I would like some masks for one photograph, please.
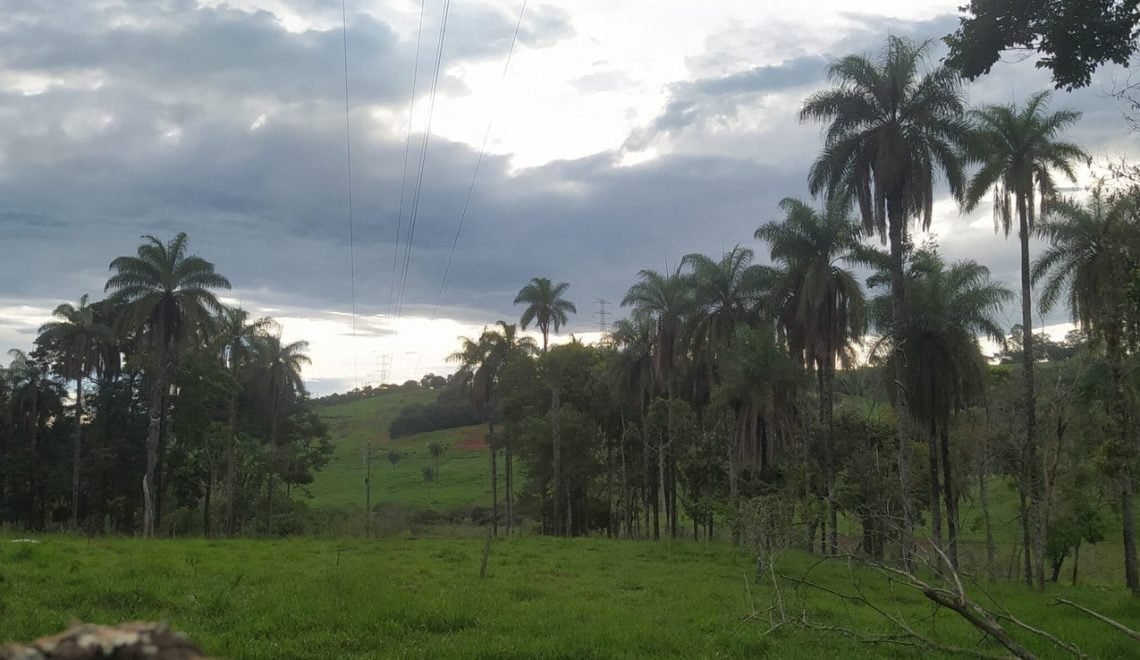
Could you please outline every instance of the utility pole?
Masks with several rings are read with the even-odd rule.
[[[599,318],[599,327],[600,333],[599,345],[606,345],[608,341],[609,326],[608,319],[610,315],[606,308],[611,303],[604,299],[598,299],[593,302],[599,305],[599,311],[595,313]]]

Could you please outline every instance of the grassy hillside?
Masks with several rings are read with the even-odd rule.
[[[490,503],[488,455],[483,443],[485,429],[481,426],[436,431],[394,440],[388,436],[388,425],[404,406],[414,403],[429,403],[437,394],[428,390],[395,393],[319,408],[320,415],[329,424],[334,448],[330,463],[319,473],[311,487],[311,506],[349,509],[364,508],[364,449],[370,442],[372,447],[372,501],[374,505],[398,504],[416,507],[445,509]],[[436,465],[427,448],[431,442],[438,442],[448,447],[439,460],[439,476],[435,482],[424,481],[423,467]],[[388,454],[393,450],[399,451],[401,459],[395,468],[389,461]]]
[[[44,538],[41,544],[13,543],[0,536],[0,641],[29,639],[58,631],[75,619],[108,624],[131,620],[164,620],[194,638],[210,656],[253,658],[452,658],[748,657],[817,658],[917,657],[923,651],[882,637],[900,632],[870,607],[846,601],[838,593],[863,593],[884,611],[938,642],[977,652],[1004,655],[1001,648],[945,608],[935,608],[917,591],[889,583],[882,574],[837,562],[817,565],[814,558],[791,552],[781,555],[775,570],[788,576],[806,576],[836,593],[799,586],[782,577],[779,600],[768,576],[757,581],[751,557],[728,545],[537,538],[498,541],[493,545],[486,579],[478,578],[482,542],[475,540],[322,541],[318,540],[240,541]],[[1140,610],[1124,589],[1071,588],[1053,585],[1042,595],[1011,585],[968,585],[966,590],[988,605],[996,597],[1021,619],[1076,642],[1089,657],[1130,657],[1136,650],[1133,640],[1070,609],[1048,605],[1056,595],[1090,606],[1135,628],[1140,627]],[[1040,657],[1064,657],[1047,643],[1007,624],[1010,631]],[[818,629],[788,624],[767,633],[782,606],[791,617],[804,617]],[[841,628],[880,638],[880,643],[860,643],[842,634]]]

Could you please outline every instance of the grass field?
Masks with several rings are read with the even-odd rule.
[[[485,429],[482,425],[431,432],[394,440],[387,435],[389,423],[405,405],[433,401],[437,393],[429,391],[393,393],[343,404],[321,407],[318,412],[329,425],[334,448],[330,463],[318,473],[310,489],[313,496],[310,506],[364,510],[364,449],[370,442],[372,447],[372,501],[373,505],[397,504],[422,509],[431,508],[444,510],[490,503],[489,470],[487,452],[481,447]],[[427,448],[431,442],[438,442],[447,447],[440,459],[438,479],[429,483],[424,480],[423,467],[436,465]],[[397,450],[402,457],[396,468],[388,461],[388,453]]]
[[[478,579],[481,541],[423,539],[332,541],[297,539],[274,541],[154,541],[45,537],[40,544],[0,542],[0,640],[22,640],[57,631],[76,619],[110,624],[127,620],[165,620],[198,641],[208,653],[223,657],[274,658],[428,657],[545,658],[656,657],[914,657],[918,649],[890,644],[859,643],[840,634],[787,625],[772,632],[765,610],[774,600],[771,584],[756,580],[747,554],[724,545],[532,538],[497,541],[492,549],[487,579]],[[1122,590],[1052,587],[1047,595],[1029,593],[1014,585],[998,585],[990,591],[1026,621],[1072,640],[1093,657],[1135,657],[1136,643],[1083,615],[1048,603],[1060,594],[1139,628],[1140,605]],[[868,571],[838,563],[815,567],[810,577],[839,592],[853,592],[857,586],[888,611],[906,617],[916,630],[942,643],[990,652],[1002,651],[946,610],[934,608],[919,594]],[[868,607],[814,590],[798,591],[786,580],[779,593],[793,617],[803,613],[812,623],[879,634],[898,632]],[[789,552],[777,564],[782,573],[803,575],[813,559]],[[1017,638],[1045,657],[1061,657],[1047,644],[1019,632]]]

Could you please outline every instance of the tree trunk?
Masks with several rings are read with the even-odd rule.
[[[72,491],[72,530],[78,529],[79,515],[80,476],[83,414],[83,376],[76,377],[76,425],[73,452]]]
[[[905,219],[900,198],[888,199],[888,229],[891,259],[891,282],[893,361],[893,374],[896,398],[896,413],[899,448],[898,455],[898,465],[902,507],[902,517],[900,533],[905,564],[910,565],[913,523],[914,518],[909,495],[910,473],[910,406],[905,384],[906,362],[905,332],[907,320],[907,311],[905,289]]]
[[[278,404],[278,394],[274,390],[271,418],[269,464],[267,487],[267,508],[266,533],[272,536],[273,498],[275,472],[277,465]]]
[[[510,426],[508,425],[504,434],[505,446],[505,498],[506,520],[506,533],[508,537],[511,535],[513,520],[512,499],[513,475],[511,440]]]
[[[1024,577],[1027,587],[1033,588],[1033,567],[1031,553],[1031,526],[1028,521],[1030,515],[1028,501],[1028,497],[1026,491],[1027,487],[1024,478],[1019,481],[1019,508],[1022,521],[1024,560]]]
[[[657,458],[658,456],[658,477],[657,500],[664,507],[666,531],[668,535],[670,522],[669,507],[665,477],[665,453],[667,445],[659,436]],[[657,511],[655,508],[655,538],[659,538],[659,533],[658,524],[656,519]]]
[[[1040,516],[1041,496],[1040,469],[1037,454],[1036,419],[1036,402],[1034,378],[1033,321],[1032,316],[1029,241],[1030,230],[1028,205],[1032,201],[1020,194],[1017,201],[1019,216],[1019,235],[1021,258],[1020,262],[1023,359],[1023,378],[1026,431],[1026,445],[1027,477],[1029,481],[1029,525],[1033,532],[1034,545],[1033,549],[1036,556],[1036,580],[1038,589],[1044,590],[1044,567],[1045,525]]]
[[[944,550],[942,538],[942,521],[941,514],[939,472],[938,459],[939,453],[938,446],[937,423],[931,418],[927,436],[928,446],[928,462],[932,541],[939,550]]]
[[[1133,491],[1133,472],[1126,456],[1122,462],[1124,466],[1121,475],[1121,508],[1126,584],[1134,597],[1140,597],[1140,574],[1138,570]],[[1107,343],[1108,357],[1111,365],[1114,417],[1122,447],[1128,447],[1132,441],[1125,400],[1123,368],[1119,343],[1111,338]]]
[[[237,422],[237,411],[238,395],[236,391],[231,393],[229,405],[229,441],[226,448],[226,505],[225,516],[226,534],[232,537],[236,532],[236,468]]]
[[[1121,499],[1121,510],[1123,525],[1126,583],[1134,597],[1140,597],[1140,573],[1137,566],[1137,552],[1133,490],[1132,482],[1133,478],[1132,469],[1126,468],[1123,477],[1123,485]]]
[[[995,579],[994,568],[996,564],[995,556],[996,552],[991,522],[988,495],[989,459],[989,445],[990,431],[987,409],[987,428],[983,436],[983,444],[981,460],[981,468],[979,472],[979,501],[982,512],[986,547],[986,563],[987,577],[991,580]]]
[[[958,567],[958,497],[953,485],[948,423],[943,423],[940,430],[941,450],[941,459],[943,474],[943,482],[948,538],[948,554],[951,563],[956,571]]]
[[[162,393],[165,388],[165,379],[161,373],[154,381],[151,387],[148,405],[149,412],[147,437],[146,442],[146,467],[143,483],[144,506],[143,521],[143,538],[155,538],[155,500],[156,496],[155,479],[158,457],[159,438],[161,431],[161,423]]]
[[[562,536],[563,524],[561,506],[561,498],[562,486],[561,482],[560,411],[560,388],[555,386],[552,391],[552,405],[551,412],[552,418],[553,494],[554,536]],[[545,332],[544,334],[544,350],[545,348]]]
[[[607,531],[607,537],[611,539],[614,535],[615,507],[615,502],[613,494],[613,445],[607,436],[604,438],[606,449],[606,489],[608,504]]]
[[[833,410],[834,406],[834,364],[830,353],[822,362],[820,369],[820,415],[825,436],[826,449],[825,462],[825,473],[827,497],[827,514],[830,527],[829,546],[831,555],[835,555],[839,552],[836,495],[835,488],[835,476],[836,466]]]
[[[203,515],[204,535],[207,539],[211,537],[211,508],[212,492],[215,474],[214,473],[213,460],[210,461],[209,475],[205,485],[204,492]]]
[[[492,496],[492,535],[497,538],[498,532],[498,491],[497,468],[497,454],[495,444],[496,440],[494,434],[494,421],[489,422],[488,443],[490,462],[490,476]]]
[[[1074,588],[1077,584],[1078,571],[1081,543],[1079,538],[1074,548],[1074,557],[1071,576],[1071,583]]]

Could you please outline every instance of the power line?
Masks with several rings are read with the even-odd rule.
[[[403,301],[406,290],[406,284],[410,266],[410,260],[413,246],[414,234],[418,219],[420,201],[427,154],[430,140],[436,94],[443,52],[449,11],[451,0],[445,0],[441,22],[440,31],[432,82],[429,94],[429,107],[427,123],[422,142],[416,185],[413,197],[407,238],[405,244],[404,265],[400,291],[397,306],[397,324],[401,316]]]
[[[444,291],[453,261],[456,249],[469,208],[480,167],[484,157],[487,144],[494,120],[494,113],[497,103],[492,108],[480,148],[470,183],[466,194],[465,201],[457,225],[456,231],[431,317],[434,321]],[[528,0],[523,0],[516,23],[500,79],[500,92],[506,78],[528,2]]]
[[[355,272],[353,216],[352,167],[351,142],[350,109],[346,7],[345,0],[342,0],[342,35],[344,59],[345,117],[346,137],[346,157],[347,207],[349,242],[350,270],[350,283],[352,330],[353,372],[355,386],[359,388],[359,379],[357,369],[357,342]]]
[[[402,228],[408,166],[415,107],[415,103],[422,38],[424,13],[426,0],[421,0],[416,42],[416,49],[411,88],[403,168],[400,189],[400,198],[395,240],[393,247],[392,269],[389,287],[389,295],[387,311],[388,320],[391,319],[397,272],[397,266],[399,259],[399,245]]]

